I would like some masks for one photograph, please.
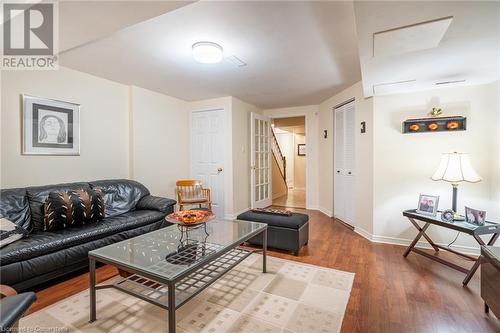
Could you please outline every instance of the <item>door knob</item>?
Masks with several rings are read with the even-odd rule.
[[[219,173],[223,171],[223,168],[219,167],[217,170]]]
[[[340,174],[340,170],[337,170],[337,173]]]

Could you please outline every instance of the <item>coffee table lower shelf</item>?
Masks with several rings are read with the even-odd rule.
[[[254,252],[254,251],[237,248],[230,251],[184,278],[175,283],[175,309],[180,307],[214,282]],[[123,278],[111,285],[97,285],[96,289],[114,288],[162,308],[168,310],[168,297],[169,289],[167,285],[160,283],[148,278],[143,277],[137,274]]]

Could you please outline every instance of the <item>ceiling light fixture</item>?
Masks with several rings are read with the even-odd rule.
[[[192,51],[194,60],[200,63],[209,64],[213,64],[218,63],[222,60],[223,56],[223,48],[219,45],[215,43],[211,42],[198,42],[192,45]]]

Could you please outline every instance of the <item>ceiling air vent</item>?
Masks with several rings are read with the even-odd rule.
[[[242,67],[247,66],[247,63],[246,63],[242,60],[236,56],[232,55],[233,56],[226,57],[226,61],[227,60],[235,65],[239,67]]]
[[[415,86],[416,80],[408,80],[404,81],[400,81],[387,83],[382,83],[374,85],[373,86],[373,94],[376,95],[381,95],[397,93],[406,92],[411,90]]]
[[[435,85],[442,85],[455,84],[462,83],[466,81],[467,80],[464,79],[460,80],[456,80],[444,81],[435,83]]]

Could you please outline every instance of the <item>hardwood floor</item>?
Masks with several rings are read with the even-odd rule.
[[[463,274],[420,256],[411,253],[405,260],[402,255],[405,248],[401,246],[371,243],[339,223],[316,211],[306,211],[310,216],[310,236],[309,245],[302,249],[299,258],[284,252],[270,251],[270,255],[283,258],[356,273],[353,287],[343,323],[342,332],[406,332],[500,332],[500,323],[493,315],[484,315],[482,302],[479,292],[479,273],[475,275],[467,288],[462,287]],[[35,311],[88,288],[88,274],[82,274],[37,291],[38,300],[30,311]],[[118,273],[113,267],[105,266],[97,269],[98,280],[103,281]],[[441,255],[463,265],[466,261],[447,253]]]
[[[301,208],[305,208],[306,206],[305,194],[305,190],[301,189],[289,189],[287,194],[283,196],[277,198],[273,200],[272,204],[274,205],[272,206],[286,207]]]

